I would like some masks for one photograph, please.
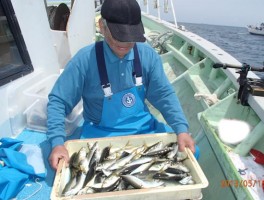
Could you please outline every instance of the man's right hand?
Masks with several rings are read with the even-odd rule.
[[[69,155],[67,150],[64,145],[61,145],[54,147],[50,155],[49,160],[50,165],[53,169],[57,170],[60,159],[64,159],[66,163],[66,167],[68,165],[69,161]]]

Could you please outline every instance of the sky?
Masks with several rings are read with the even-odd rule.
[[[220,25],[235,26],[244,27],[248,25],[258,25],[264,21],[264,0],[172,0],[175,8],[176,16],[176,20],[179,22],[185,22],[194,23],[209,24]],[[154,4],[154,0],[148,0],[150,8],[150,12],[154,11],[153,10]],[[162,17],[167,20],[169,19],[173,20],[172,15],[166,14],[161,14]],[[159,0],[161,8],[164,8],[164,0]],[[141,5],[142,11],[143,2],[144,0],[137,0]],[[47,0],[51,2],[60,0]],[[71,1],[69,0],[62,0],[65,1]]]
[[[182,22],[187,22],[209,24],[221,25],[236,26],[240,26],[242,27],[250,24],[254,25],[259,24],[264,21],[264,0],[174,0],[175,7],[176,13],[177,21]]]
[[[250,24],[253,25],[257,25],[264,22],[264,0],[173,0],[174,5],[176,14],[176,18],[178,22],[185,22],[194,23],[209,24],[220,25],[235,26],[244,27]],[[160,0],[160,5],[163,6],[164,0]],[[147,0],[152,4],[153,4],[153,0]],[[165,18],[172,18],[165,15]]]

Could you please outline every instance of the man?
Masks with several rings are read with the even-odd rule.
[[[71,112],[72,108],[78,103],[81,98],[83,99],[84,110],[83,114],[85,122],[84,123],[81,138],[112,137],[110,136],[166,132],[176,132],[180,151],[183,151],[185,147],[189,147],[195,153],[194,142],[188,132],[188,124],[182,111],[182,109],[172,87],[168,81],[164,73],[161,60],[159,56],[149,45],[145,43],[144,30],[141,20],[141,13],[140,8],[136,0],[105,0],[101,9],[101,14],[102,18],[99,21],[100,30],[104,36],[105,41],[90,45],[80,50],[71,60],[68,64],[58,80],[49,96],[48,111],[48,137],[53,149],[49,158],[51,166],[56,169],[60,159],[65,159],[67,163],[69,160],[68,150],[64,147],[65,136],[64,123],[64,117]],[[160,111],[167,122],[169,126],[159,122],[150,114],[145,102],[145,98]]]

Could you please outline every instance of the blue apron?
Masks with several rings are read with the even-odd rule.
[[[81,138],[91,138],[106,137],[136,134],[156,133],[169,132],[173,132],[173,130],[168,126],[162,123],[158,122],[150,112],[148,108],[144,102],[145,98],[145,91],[144,86],[142,83],[142,70],[137,48],[135,43],[134,50],[134,55],[135,57],[133,62],[134,66],[135,76],[135,86],[120,92],[113,94],[111,90],[111,85],[109,82],[105,62],[103,48],[103,42],[98,42],[95,47],[96,51],[97,65],[98,67],[101,84],[105,95],[103,105],[102,115],[101,120],[99,124],[95,124],[91,122],[85,121],[83,127]]]

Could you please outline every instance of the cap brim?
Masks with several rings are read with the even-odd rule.
[[[121,42],[145,42],[146,40],[146,38],[144,36],[144,30],[142,22],[136,25],[119,24],[108,22],[107,21],[107,25],[110,31],[113,38]]]

